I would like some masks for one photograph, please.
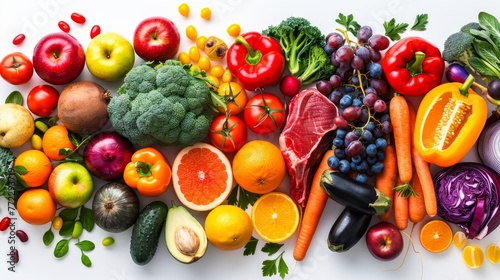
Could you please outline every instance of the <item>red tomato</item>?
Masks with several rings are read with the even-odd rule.
[[[286,115],[284,103],[279,97],[271,93],[259,93],[250,98],[248,101],[244,111],[244,119],[248,127],[254,132],[260,134],[265,134],[273,132],[282,127],[285,121]]]
[[[8,82],[12,84],[17,85],[23,84],[29,81],[32,76],[34,71],[32,62],[27,56],[22,53],[18,52],[14,52],[5,56],[1,62],[0,71],[0,75]]]
[[[244,121],[240,118],[236,116],[232,115],[219,115],[214,118],[211,124],[210,129],[209,136],[211,143],[222,151],[228,153],[236,151],[246,142],[247,136],[247,129]]]
[[[28,94],[27,99],[27,105],[29,110],[34,114],[41,117],[47,117],[53,112],[57,105],[59,96],[59,92],[53,87],[49,85],[38,85],[33,88]]]

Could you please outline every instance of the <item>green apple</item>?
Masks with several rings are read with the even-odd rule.
[[[0,105],[0,147],[7,148],[16,148],[21,146],[29,140],[33,134],[35,128],[33,115],[26,108],[20,105],[12,103],[8,103]]]
[[[51,173],[48,180],[48,189],[53,199],[60,205],[65,208],[77,208],[89,201],[93,194],[94,184],[92,176],[88,170],[81,164],[74,162],[63,162],[55,167]]]
[[[86,50],[85,56],[87,68],[92,75],[101,80],[113,81],[124,77],[127,72],[131,70],[134,65],[135,59],[135,53],[132,44],[126,38],[119,34],[114,32],[110,32],[100,34],[91,40]]]

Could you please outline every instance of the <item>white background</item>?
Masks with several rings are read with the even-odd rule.
[[[226,35],[226,27],[233,22],[239,23],[244,31],[261,31],[269,25],[275,25],[288,16],[303,16],[322,29],[325,34],[339,27],[334,21],[339,13],[352,14],[360,24],[372,25],[375,33],[383,32],[382,23],[393,18],[398,22],[412,23],[417,14],[429,13],[428,31],[413,33],[429,40],[441,49],[447,36],[456,31],[464,24],[476,20],[478,12],[486,11],[500,18],[500,7],[491,1],[421,1],[399,0],[373,1],[263,1],[221,0],[189,1],[191,16],[183,19],[177,12],[177,7],[182,1],[143,0],[139,1],[78,1],[60,0],[14,1],[0,0],[0,58],[13,51],[21,51],[30,56],[37,41],[46,34],[59,31],[57,24],[62,19],[72,26],[71,34],[77,38],[85,49],[90,40],[89,33],[93,24],[101,25],[102,32],[115,31],[131,40],[136,24],[146,17],[159,15],[168,17],[176,24],[182,36],[181,50],[187,51],[192,44],[184,34],[185,27],[191,24],[196,26],[200,35],[217,35],[231,45],[232,39]],[[30,226],[17,219],[16,228],[25,230],[31,239],[26,243],[16,242],[20,255],[20,262],[15,265],[15,272],[8,271],[8,232],[0,232],[0,279],[95,279],[118,280],[157,279],[262,279],[261,262],[268,257],[259,251],[253,256],[243,256],[243,251],[224,252],[209,245],[206,255],[198,262],[188,265],[179,263],[168,254],[162,235],[155,258],[146,266],[138,266],[130,259],[129,248],[131,229],[121,234],[107,234],[96,226],[93,232],[82,235],[81,239],[90,239],[96,243],[96,249],[88,254],[93,263],[91,268],[84,267],[80,262],[80,252],[72,243],[68,254],[63,259],[56,259],[53,255],[53,249],[58,237],[50,247],[45,247],[42,242],[42,236],[49,226]],[[428,253],[420,246],[417,233],[421,225],[417,225],[411,236],[417,252],[410,250],[405,260],[403,256],[389,262],[376,261],[368,252],[363,238],[351,251],[343,253],[333,253],[326,247],[326,238],[330,228],[342,207],[329,200],[317,232],[306,259],[298,264],[291,258],[296,234],[284,244],[285,259],[290,269],[287,279],[445,279],[491,279],[500,276],[500,265],[494,265],[485,260],[484,266],[477,270],[468,269],[462,262],[461,251],[451,246],[445,253],[435,254]],[[25,96],[33,86],[43,83],[35,74],[34,78],[25,86],[14,86],[0,80],[0,100],[4,100],[7,95],[14,90],[20,90]],[[492,242],[500,242],[500,229],[484,239],[468,241],[485,249]],[[79,79],[93,80],[112,90],[116,90],[120,83],[108,83],[95,80],[86,69]],[[71,12],[79,12],[87,18],[87,23],[81,27],[70,20]],[[199,18],[199,11],[206,6],[212,7],[213,18],[208,22]],[[28,35],[22,46],[12,46],[12,40],[19,32]],[[109,235],[117,240],[114,246],[106,248],[100,245],[102,238]],[[159,198],[167,202],[176,199],[171,187],[168,192]],[[0,199],[0,217],[7,216],[7,203]],[[171,162],[177,149],[162,147]],[[278,133],[258,138],[276,141]],[[206,213],[192,213],[203,223]],[[474,148],[466,160],[477,160]],[[287,180],[279,190],[287,191]],[[104,183],[96,180],[96,188]],[[143,206],[151,200],[143,199]],[[260,240],[258,249],[265,243]],[[136,65],[142,61],[137,57]],[[267,279],[280,279],[275,276]],[[405,237],[406,245],[410,241]],[[408,31],[405,36],[413,34]]]

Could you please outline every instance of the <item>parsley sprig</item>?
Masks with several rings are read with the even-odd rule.
[[[283,280],[289,271],[288,265],[286,263],[283,257],[285,251],[284,250],[279,253],[276,258],[267,259],[262,262],[262,266],[261,268],[263,276],[267,276],[269,277],[278,274]],[[284,244],[268,242],[261,248],[262,252],[266,253],[270,257],[278,253]],[[245,245],[244,250],[244,255],[254,255],[256,250],[257,246],[259,240],[252,236],[249,242]]]
[[[401,35],[408,30],[409,24],[407,23],[396,23],[396,21],[393,17],[392,19],[383,23],[386,37],[387,36],[394,41],[401,39]],[[420,14],[417,15],[413,24],[410,29],[414,31],[422,31],[426,30],[426,26],[428,22],[428,14]]]

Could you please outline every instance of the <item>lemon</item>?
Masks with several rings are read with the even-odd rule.
[[[245,211],[238,207],[233,205],[219,205],[210,211],[205,220],[205,229],[207,238],[212,245],[218,249],[227,251],[241,248],[250,240],[253,230],[252,222],[249,215]]]

